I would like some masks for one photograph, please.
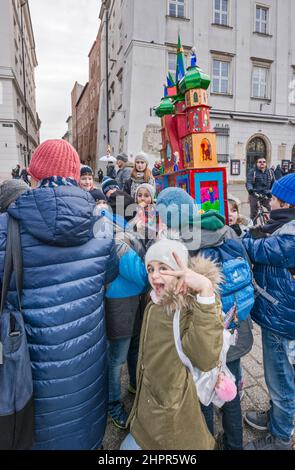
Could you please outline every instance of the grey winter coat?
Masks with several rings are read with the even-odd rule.
[[[131,166],[125,165],[123,168],[119,169],[116,176],[116,180],[119,186],[120,190],[123,190],[125,182],[130,179],[132,170],[134,168]]]

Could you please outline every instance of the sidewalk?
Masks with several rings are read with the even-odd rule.
[[[253,331],[254,337],[254,344],[252,350],[246,357],[242,359],[242,363],[244,372],[244,396],[242,400],[242,408],[243,412],[251,410],[268,410],[268,397],[267,388],[264,380],[263,369],[262,351],[260,329],[256,324]],[[116,428],[109,420],[103,445],[105,450],[118,450],[122,441],[127,433]],[[133,398],[127,391],[128,381],[128,375],[125,367],[124,369],[123,376],[123,400],[128,411],[131,409]],[[263,436],[263,433],[255,430],[244,424],[244,444],[258,437]],[[217,415],[215,428],[217,433],[221,430],[220,421],[220,417]]]

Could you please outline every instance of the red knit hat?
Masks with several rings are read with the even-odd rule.
[[[37,147],[37,148],[33,154],[31,162],[28,170],[30,175],[37,181],[54,176],[73,178],[78,182],[80,179],[80,159],[74,147],[65,140],[47,140]]]

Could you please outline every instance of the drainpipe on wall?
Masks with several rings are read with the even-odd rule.
[[[108,63],[109,57],[108,59],[109,51],[109,11],[107,8],[106,13],[106,99],[107,107],[106,111],[107,127],[107,143],[109,146],[110,142],[110,131],[109,114],[110,116],[109,107],[109,70]]]
[[[30,152],[29,147],[29,141],[28,126],[27,105],[26,83],[25,70],[25,63],[24,42],[24,33],[23,8],[27,4],[27,0],[23,0],[21,4],[21,27],[22,49],[22,59],[23,81],[24,92],[25,110],[25,120],[26,142],[27,152],[24,156],[25,163],[25,167],[27,167],[29,163]]]

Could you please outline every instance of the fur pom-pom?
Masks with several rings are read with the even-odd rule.
[[[229,402],[233,400],[236,397],[237,393],[237,388],[234,382],[231,378],[227,376],[223,373],[221,373],[218,378],[218,381],[215,388],[215,391],[218,397],[219,398],[225,402]]]

